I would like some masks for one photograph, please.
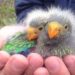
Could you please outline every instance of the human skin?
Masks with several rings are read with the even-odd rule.
[[[10,56],[7,52],[3,51],[0,51],[0,75],[75,75],[75,56],[74,55],[70,55],[66,56],[62,59],[58,57],[54,56],[49,57],[44,60],[40,55],[35,53],[31,53],[28,57],[22,56],[24,55],[17,54]],[[45,65],[45,67],[42,66]]]

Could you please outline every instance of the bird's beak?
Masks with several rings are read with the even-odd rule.
[[[48,24],[48,34],[50,39],[53,39],[59,36],[59,34],[62,28],[62,25],[59,23],[54,21],[49,23]]]
[[[29,40],[33,40],[37,39],[38,35],[39,30],[38,32],[37,28],[31,27],[29,27],[27,33],[27,39]]]

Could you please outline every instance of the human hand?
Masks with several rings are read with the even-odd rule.
[[[7,53],[3,51],[0,51],[0,75],[75,75],[75,62],[74,64],[75,60],[75,56],[73,55],[69,55],[65,57],[64,58],[63,60],[58,57],[53,56],[46,58],[48,59],[43,60],[43,59],[40,55],[35,53],[31,53],[27,58],[25,56],[18,54],[13,55],[11,56]],[[45,67],[42,66],[45,65]]]

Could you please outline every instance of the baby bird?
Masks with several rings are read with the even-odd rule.
[[[30,12],[29,12],[27,16],[24,20],[22,24],[26,24],[27,27],[28,25],[28,27],[25,32],[21,33],[22,32],[17,33],[17,36],[16,34],[7,41],[7,42],[2,49],[7,51],[12,54],[16,53],[20,53],[25,55],[26,53],[26,55],[30,53],[30,52],[37,53],[41,54],[44,58],[49,56],[53,56],[52,55],[61,57],[65,55],[72,54],[74,54],[75,52],[75,33],[74,35],[75,31],[75,17],[73,13],[69,10],[64,9],[63,11],[62,9],[58,7],[54,8],[56,7],[50,7],[52,8],[48,8],[48,10],[38,9],[33,10]]]

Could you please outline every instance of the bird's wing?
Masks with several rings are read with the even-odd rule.
[[[10,53],[10,54],[15,53],[21,53],[22,51],[27,52],[28,50],[29,49],[35,46],[35,41],[29,41],[25,39],[25,33],[19,32],[17,32],[13,37],[9,39],[3,48],[3,50],[4,50]]]

